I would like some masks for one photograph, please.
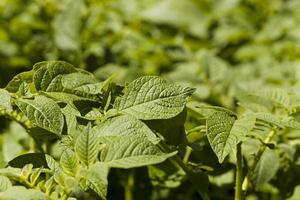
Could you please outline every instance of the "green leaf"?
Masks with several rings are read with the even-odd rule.
[[[86,177],[89,187],[97,193],[101,198],[102,199],[106,199],[107,190],[108,182],[107,180],[108,172],[109,171],[107,166],[102,163],[98,163],[100,162],[93,164],[89,169],[87,173],[87,177]]]
[[[41,191],[33,189],[28,189],[23,186],[14,186],[9,188],[5,191],[3,192],[0,192],[0,199],[11,200],[20,200],[18,199],[27,200],[44,200],[48,198],[41,192]]]
[[[40,153],[28,153],[19,156],[15,158],[8,163],[11,167],[21,168],[25,166],[27,164],[32,164],[34,168],[45,167],[45,168],[48,167],[46,159],[44,154]]]
[[[224,159],[236,146],[239,142],[243,140],[245,135],[254,127],[255,119],[252,115],[246,115],[237,120],[233,116],[226,112],[217,111],[207,119],[207,134],[208,140],[213,150],[217,156],[220,163],[222,163]]]
[[[178,115],[172,118],[169,119],[155,120],[144,121],[151,130],[161,134],[168,144],[175,145],[183,144],[187,142],[186,135],[184,125],[186,117],[186,109]]]
[[[164,162],[156,165],[150,166],[148,166],[148,168],[149,178],[153,186],[158,187],[176,188],[176,187],[180,186],[180,185],[185,177],[186,177],[186,173],[176,164],[172,163],[169,159]]]
[[[112,137],[125,136],[129,137],[134,136],[143,136],[148,138],[148,140],[155,144],[159,142],[159,140],[157,136],[142,122],[134,117],[129,115],[121,115],[123,116],[119,116],[111,118],[102,123],[97,126],[93,127],[93,132],[96,134],[101,142],[101,138],[106,137]]]
[[[12,184],[10,180],[5,176],[0,175],[0,192],[4,192],[5,191],[9,188],[12,187]]]
[[[0,111],[3,110],[12,110],[11,101],[11,97],[9,93],[10,92],[5,91],[7,90],[1,89],[0,90]]]
[[[66,149],[62,154],[60,160],[60,164],[65,173],[69,174],[70,175],[75,176],[76,174],[76,173],[78,162],[77,158],[74,152],[70,149]]]
[[[60,135],[62,131],[64,124],[64,118],[59,106],[53,100],[43,96],[36,96],[34,100],[24,99],[19,99],[15,102],[20,109],[26,116],[26,117],[36,125],[49,131],[58,135]]]
[[[264,184],[268,183],[276,174],[280,166],[280,161],[275,151],[274,150],[266,149],[259,161],[258,164],[254,170],[254,172],[251,178],[252,181],[254,185],[257,190]]]
[[[18,92],[19,89],[22,83],[28,83],[32,82],[33,76],[33,71],[26,71],[28,72],[23,72],[17,75],[9,82],[5,88],[8,91],[12,93],[14,93]]]
[[[81,10],[83,6],[83,1],[81,0],[68,0],[61,3],[64,7],[54,20],[55,33],[54,35],[55,39],[55,43],[58,48],[64,50],[71,50],[75,51],[79,50],[80,46],[80,38],[81,16]]]
[[[160,119],[166,119],[171,118],[177,115],[182,112],[185,106],[186,102],[186,98],[193,93],[194,89],[186,87],[183,87],[167,83],[164,79],[156,76],[145,76],[140,78],[139,78],[132,82],[125,88],[124,95],[121,97],[116,99],[114,107],[120,112],[131,114],[139,119],[147,120]]]
[[[174,156],[177,152],[175,151],[170,153],[166,153],[162,151],[159,147],[151,142],[144,136],[133,135],[129,137],[127,135],[123,135],[125,136],[101,138],[103,143],[107,145],[107,150],[104,156],[103,160],[108,166],[118,168],[131,168],[143,166],[160,163],[164,161],[168,158]]]
[[[89,124],[85,129],[79,136],[76,141],[75,148],[75,152],[79,160],[87,166],[88,166],[93,163],[96,159],[98,155],[99,151],[98,147],[99,144],[98,139],[95,134],[91,131],[91,125]]]
[[[61,89],[62,88],[58,89],[58,83],[57,83],[62,76],[60,75],[67,74],[78,71],[74,68],[74,66],[70,64],[63,61],[44,61],[46,62],[42,62],[35,64],[33,68],[35,72],[33,78],[34,83],[37,90],[48,91],[60,91]]]

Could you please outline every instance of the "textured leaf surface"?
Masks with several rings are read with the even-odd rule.
[[[253,128],[256,119],[252,116],[248,115],[244,117],[237,120],[229,114],[225,112],[216,112],[207,119],[207,136],[210,144],[213,150],[217,156],[220,163],[223,162],[224,158],[234,149],[239,142],[243,140],[245,135]]]
[[[156,145],[149,141],[146,137],[138,136],[119,136],[121,137],[107,138],[102,138],[101,142],[105,143],[108,147],[106,154],[103,161],[110,167],[123,168],[130,168],[143,166],[160,163],[164,161],[168,158],[176,154],[178,152],[165,153]]]
[[[122,115],[124,116],[119,116],[112,118],[109,119],[103,123],[93,128],[93,132],[100,138],[100,142],[102,137],[110,137],[125,136],[129,137],[134,136],[143,136],[147,137],[150,142],[156,143],[159,141],[155,134],[142,122],[134,117],[129,115]]]
[[[32,189],[28,189],[22,186],[14,186],[9,188],[4,192],[0,192],[0,199],[11,200],[20,200],[18,199],[27,200],[44,200],[48,198],[41,192],[42,191]]]
[[[0,110],[12,110],[11,101],[11,97],[9,93],[10,92],[5,91],[7,90],[1,89],[0,90]]]
[[[102,199],[106,199],[107,190],[108,180],[107,182],[108,171],[108,167],[105,165],[101,163],[97,163],[93,165],[92,165],[88,171],[87,177],[87,181],[89,185],[89,187],[97,193]]]
[[[65,173],[72,175],[74,175],[76,174],[77,164],[78,166],[78,161],[76,156],[74,152],[70,149],[66,149],[62,154],[60,160],[60,164]]]
[[[77,156],[79,160],[87,166],[88,166],[96,160],[99,151],[98,148],[99,142],[98,144],[98,139],[95,134],[91,131],[91,127],[92,126],[88,125],[85,130],[81,133],[77,139],[75,146],[75,151]]]
[[[157,119],[166,119],[171,118],[179,114],[184,109],[186,102],[186,98],[193,93],[194,89],[186,87],[183,87],[167,83],[164,79],[154,76],[145,76],[140,78],[139,78],[129,84],[125,89],[124,95],[121,97],[116,99],[115,103],[115,107],[118,111],[130,114],[140,119],[146,120]]]
[[[4,176],[0,175],[0,192],[6,191],[6,190],[12,186],[12,184],[8,178]]]
[[[36,125],[49,131],[58,135],[60,135],[62,131],[64,123],[64,118],[59,106],[53,100],[43,96],[36,96],[34,100],[24,99],[19,99],[16,103],[17,105],[20,109],[26,116],[26,117]]]
[[[29,71],[27,72],[23,72],[15,76],[7,85],[5,89],[8,91],[13,93],[18,91],[19,89],[19,88],[23,82],[32,82],[33,75],[33,71]]]
[[[60,81],[61,75],[66,74],[73,73],[71,72],[76,72],[76,70],[73,65],[70,64],[62,61],[44,61],[46,62],[41,62],[34,65],[34,69],[35,71],[33,78],[34,83],[37,90],[48,91],[60,91],[61,89],[62,88],[58,88],[58,84]]]

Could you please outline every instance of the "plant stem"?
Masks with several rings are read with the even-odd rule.
[[[186,163],[184,164],[188,163],[189,158],[192,152],[192,148],[188,146],[187,145],[186,150],[183,160],[183,163]]]
[[[247,190],[248,192],[249,182],[249,177],[251,177],[254,171],[258,164],[258,163],[266,149],[266,145],[263,144],[259,149],[256,155],[255,156],[254,161],[252,165],[249,169],[249,171],[243,182],[242,190],[246,192]],[[272,130],[267,136],[264,141],[264,143],[270,143],[275,134],[275,130]]]
[[[133,197],[132,189],[133,191],[134,181],[134,171],[131,170],[128,175],[127,180],[127,181],[124,187],[125,191],[125,200],[131,200],[135,199]]]
[[[242,200],[242,168],[242,151],[241,144],[243,143],[239,143],[237,144],[236,159],[236,171],[235,188],[235,200]]]
[[[172,157],[171,156],[170,161],[180,166],[184,171],[187,175],[188,176],[192,176],[192,174],[189,168],[188,167],[178,155],[176,155]],[[196,188],[197,191],[203,200],[208,200],[210,199],[207,193],[200,190],[201,189]],[[170,152],[170,150],[168,146],[164,143],[162,142],[160,145],[160,147],[164,150],[162,151],[169,152]],[[192,179],[188,179],[192,184],[194,183],[190,180]]]

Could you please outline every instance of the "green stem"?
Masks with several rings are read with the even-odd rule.
[[[132,189],[133,191],[134,181],[134,171],[130,171],[127,178],[127,181],[124,187],[125,191],[125,200],[131,200],[135,199],[133,197],[133,193]]]
[[[189,158],[192,152],[192,148],[188,146],[187,145],[186,150],[183,160],[183,163],[186,163],[184,164],[188,163]]]
[[[243,143],[239,143],[237,144],[236,159],[236,172],[235,189],[235,200],[242,200],[242,168],[242,151],[241,144]]]
[[[193,175],[188,167],[178,155],[176,155],[172,157],[171,156],[170,161],[180,166],[188,176],[192,176]],[[208,200],[210,199],[207,193],[202,191],[201,190],[197,188],[198,189],[196,189],[199,194],[202,198],[204,200]],[[166,144],[162,143],[160,145],[163,150],[164,151],[166,152],[170,152],[170,150],[168,146]],[[189,180],[193,185],[193,183],[189,178]]]
[[[253,175],[254,171],[258,164],[258,163],[266,149],[266,145],[262,144],[264,145],[261,145],[256,155],[255,156],[254,161],[252,165],[249,169],[249,171],[243,182],[242,186],[242,190],[246,192],[248,191],[249,185],[249,178]],[[275,130],[272,130],[267,136],[264,141],[264,143],[270,143],[275,134]]]

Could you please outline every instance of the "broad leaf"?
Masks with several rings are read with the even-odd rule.
[[[143,136],[148,138],[148,140],[154,143],[158,143],[160,141],[159,140],[155,134],[142,122],[134,117],[129,115],[122,115],[124,116],[119,116],[112,118],[109,119],[104,122],[93,128],[93,131],[101,141],[102,136],[103,137],[112,137],[125,136],[129,137],[134,136]]]
[[[23,186],[14,186],[9,188],[6,191],[2,192],[0,192],[0,199],[11,200],[15,200],[19,199],[26,200],[44,200],[48,198],[45,195],[45,194],[38,190],[32,189],[28,189]]]
[[[43,96],[36,96],[34,100],[24,99],[19,99],[15,102],[20,109],[26,116],[26,117],[36,125],[49,131],[58,135],[60,135],[62,131],[64,123],[64,120],[63,115],[60,109],[60,108],[53,100]]]
[[[76,72],[76,70],[71,64],[61,61],[44,61],[46,62],[41,62],[34,65],[34,70],[35,72],[33,78],[34,83],[37,90],[48,91],[58,90],[57,87],[58,87],[58,83],[57,83],[63,74],[68,74],[74,72]]]
[[[166,153],[161,150],[158,146],[149,141],[146,137],[142,136],[133,136],[135,135],[129,136],[125,136],[101,138],[103,139],[100,141],[107,145],[107,150],[102,161],[106,163],[108,166],[118,168],[131,168],[143,166],[160,163],[164,161],[168,158],[176,154],[177,152]]]
[[[18,92],[19,88],[21,85],[21,84],[25,82],[26,83],[32,82],[33,76],[33,71],[26,71],[28,72],[23,72],[15,76],[7,85],[5,89],[8,91],[13,93]]]
[[[280,161],[275,151],[274,150],[266,149],[259,161],[258,164],[254,170],[253,176],[251,178],[252,182],[253,182],[256,189],[258,189],[264,184],[269,182],[276,174],[280,166]]]
[[[186,98],[193,93],[194,89],[186,87],[183,87],[167,83],[164,79],[154,76],[145,76],[140,78],[139,78],[132,82],[125,88],[124,95],[121,97],[116,99],[114,107],[120,112],[131,114],[139,119],[147,120],[158,119],[166,119],[171,118],[177,115],[182,112],[185,106],[186,102]]]
[[[247,115],[237,120],[236,121],[235,117],[230,115],[229,113],[225,112],[217,111],[207,119],[207,134],[208,140],[213,150],[217,156],[220,163],[223,162],[224,158],[234,149],[239,142],[243,140],[245,135],[253,128],[255,122],[255,118],[251,115]]]
[[[99,152],[98,148],[99,146],[98,139],[95,134],[91,131],[91,125],[89,124],[85,129],[79,136],[76,141],[75,148],[75,152],[79,160],[87,166],[88,166],[93,163],[96,159]]]

